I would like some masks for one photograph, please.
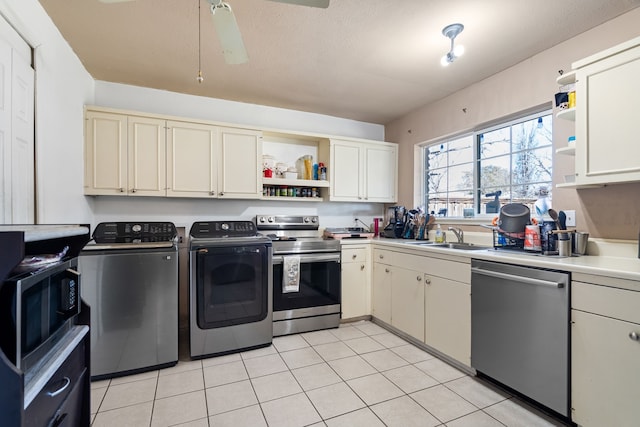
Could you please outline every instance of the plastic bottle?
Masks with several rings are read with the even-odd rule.
[[[440,224],[437,224],[436,230],[435,233],[435,242],[438,243],[443,243],[444,241],[443,233],[441,228]]]

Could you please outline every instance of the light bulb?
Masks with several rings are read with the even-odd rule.
[[[450,62],[448,56],[449,55],[444,55],[441,59],[440,64],[444,67],[448,66]]]
[[[457,45],[453,50],[453,54],[455,57],[459,57],[463,55],[465,51],[465,49],[463,45]]]

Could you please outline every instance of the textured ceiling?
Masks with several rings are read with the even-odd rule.
[[[415,109],[472,84],[640,5],[640,0],[351,0],[332,0],[327,10],[260,0],[227,0],[234,10],[250,58],[247,64],[226,65],[213,27],[207,2],[203,0],[139,0],[127,3],[105,4],[95,0],[39,0],[94,79],[210,97],[318,113],[375,123],[385,124]],[[441,34],[442,27],[453,22],[462,22],[465,28],[455,41],[467,47],[465,55],[445,69],[438,61],[449,50],[449,40]],[[198,68],[198,7],[201,3],[201,57],[204,83],[196,82]]]

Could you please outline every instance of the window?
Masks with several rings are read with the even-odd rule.
[[[527,204],[533,212],[533,206],[538,197],[549,197],[552,186],[552,115],[546,111],[467,134],[440,141],[424,147],[424,182],[425,194],[424,204],[429,212],[439,216],[458,217],[497,213],[502,204],[513,202]]]

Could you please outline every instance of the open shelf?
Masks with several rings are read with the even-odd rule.
[[[575,146],[566,146],[568,147],[564,147],[556,149],[556,154],[564,155],[575,156],[575,150],[576,152]]]
[[[262,178],[263,185],[285,186],[304,187],[326,188],[330,187],[329,181],[325,180],[307,180],[295,179],[273,178]]]
[[[556,79],[557,84],[560,85],[565,85],[573,83],[575,83],[575,79],[576,75],[575,71],[570,71],[564,73]]]
[[[575,117],[576,109],[574,106],[574,108],[564,109],[556,113],[556,118],[573,121],[575,121]]]
[[[260,200],[279,201],[284,201],[307,202],[321,202],[325,199],[321,197],[296,197],[276,196],[263,196]]]

